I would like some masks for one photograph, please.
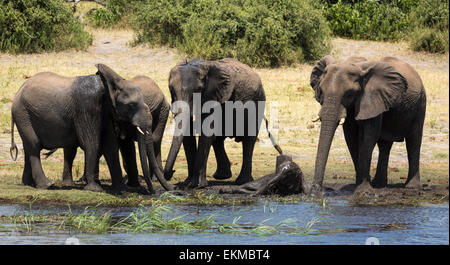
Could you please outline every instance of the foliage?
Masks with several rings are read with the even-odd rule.
[[[415,51],[425,51],[433,53],[443,53],[449,50],[449,38],[448,31],[440,31],[433,28],[418,28],[410,34],[410,47]]]
[[[127,19],[133,12],[136,2],[139,2],[139,0],[130,1],[122,0],[109,0],[106,7],[96,8],[88,12],[88,16],[89,24],[95,27],[108,28],[121,27],[127,26]]]
[[[449,48],[449,35],[448,31],[449,25],[449,4],[448,0],[437,0],[433,1],[427,0],[421,0],[417,6],[412,10],[409,16],[409,20],[411,21],[411,33],[409,36],[410,47],[416,51],[426,51],[434,53],[439,53],[448,52]]]
[[[71,48],[80,49],[86,49],[92,42],[92,36],[84,30],[82,24],[73,16],[72,9],[61,0],[0,0],[0,51],[5,51],[13,53],[49,51],[58,51]]]
[[[329,25],[334,34],[354,39],[385,40],[397,40],[401,38],[405,30],[408,26],[407,15],[394,3],[383,4],[376,1],[362,1],[354,3],[346,3],[340,1],[329,6],[326,10],[325,14]]]
[[[225,1],[215,0],[146,0],[138,5],[132,24],[137,33],[137,42],[146,42],[153,44],[175,46],[189,56],[212,60],[227,57],[233,57],[250,65],[254,66],[271,67],[283,65],[289,65],[318,59],[330,50],[330,32],[320,11],[312,7],[308,1],[295,0],[283,1],[256,0],[258,1],[240,0]]]
[[[448,0],[406,0],[382,1],[366,0],[362,1],[352,0],[343,1],[343,0],[334,1],[328,0],[324,0],[320,2],[324,9],[324,12],[331,30],[336,35],[354,39],[358,39],[379,40],[383,41],[390,40],[408,40],[412,49],[418,51],[426,51],[436,53],[440,53],[448,51],[448,34],[449,12],[449,4]]]

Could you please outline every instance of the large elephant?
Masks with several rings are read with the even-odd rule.
[[[225,103],[247,102],[254,103],[256,107],[253,113],[264,113],[264,108],[258,108],[258,102],[266,102],[265,93],[259,76],[249,67],[236,60],[227,58],[219,61],[210,61],[194,59],[179,64],[170,70],[169,87],[172,99],[172,109],[176,118],[182,112],[174,107],[174,103],[180,101],[187,103],[190,109],[188,115],[190,132],[187,136],[174,134],[173,139],[164,170],[166,179],[170,179],[173,174],[173,166],[182,143],[185,151],[188,167],[188,176],[185,182],[187,188],[192,188],[198,186],[203,187],[207,186],[206,173],[207,161],[211,145],[213,146],[217,163],[217,169],[213,176],[217,179],[227,179],[232,177],[229,160],[224,148],[224,141],[226,137],[234,137],[237,142],[242,142],[243,150],[243,160],[240,173],[236,180],[236,184],[243,184],[252,181],[252,157],[255,144],[261,123],[256,116],[246,112],[242,114],[245,128],[237,128],[236,111],[231,119],[226,120],[225,115],[222,120],[222,134],[206,135],[201,131],[197,144],[193,129],[194,123],[201,120],[202,124],[212,113],[204,113],[194,118],[193,108],[199,110],[205,107],[205,102],[215,102],[219,104],[221,110],[225,110]],[[226,125],[233,125],[233,133],[225,135]],[[201,95],[201,103],[194,103],[194,94]],[[255,119],[255,127],[250,127],[251,119]],[[237,134],[236,129],[243,129],[243,133]],[[279,153],[281,149],[274,143]],[[223,116],[227,111],[222,111]],[[214,124],[215,128],[220,125]],[[254,134],[250,133],[253,129]]]
[[[66,148],[65,161],[72,161],[69,156],[75,156],[78,145],[85,151],[85,165],[88,185],[84,186],[86,190],[101,191],[101,186],[96,183],[94,178],[99,154],[103,152],[111,174],[113,189],[125,189],[121,173],[117,149],[110,140],[115,139],[115,133],[118,122],[130,123],[140,131],[139,138],[140,153],[143,170],[150,184],[147,158],[159,179],[166,180],[157,164],[154,152],[151,132],[152,124],[152,117],[140,89],[135,83],[125,80],[106,65],[97,64],[98,71],[96,75],[72,77],[64,77],[49,72],[39,73],[32,77],[24,83],[16,95],[12,107],[12,122],[11,131],[12,135],[11,152],[14,160],[17,156],[17,148],[14,142],[14,123],[16,124],[23,143],[25,155],[25,163],[22,178],[23,184],[43,188],[49,188],[53,183],[48,180],[43,172],[40,157],[40,150],[45,149]]]
[[[370,167],[373,149],[376,143],[379,149],[379,155],[376,173],[371,185],[384,188],[387,184],[387,172],[389,155],[393,142],[401,142],[405,140],[408,155],[409,169],[406,187],[411,188],[420,188],[420,174],[419,169],[420,151],[426,107],[426,93],[420,77],[416,71],[408,64],[394,57],[386,57],[378,61],[369,61],[361,57],[351,57],[343,62],[338,62],[330,56],[325,56],[314,66],[310,79],[310,84],[315,92],[315,98],[322,106],[317,118],[312,121],[321,120],[320,137],[316,157],[314,179],[312,187],[315,192],[321,191],[325,169],[333,137],[338,125],[343,125],[345,139],[353,161],[356,174],[356,191],[360,192],[371,188],[370,177]]]
[[[151,78],[144,76],[137,76],[127,80],[138,86],[141,90],[145,103],[149,109],[152,117],[152,135],[154,151],[157,163],[162,172],[161,144],[170,109],[170,106],[165,97],[162,91],[156,83]],[[136,187],[140,186],[138,179],[138,172],[136,160],[135,146],[134,143],[138,138],[139,132],[131,123],[118,121],[116,129],[116,137],[109,140],[108,144],[117,147],[116,152],[121,151],[124,167],[128,177],[127,185],[131,187]],[[70,161],[64,161],[68,166],[64,168],[63,177],[63,181],[67,181],[68,185],[73,185],[71,170],[71,166],[75,156],[69,156]],[[163,180],[162,184],[164,188],[171,189],[171,186]],[[150,176],[156,177],[153,168],[150,168]],[[84,172],[82,180],[85,180],[86,172]],[[69,150],[64,149],[65,154]],[[98,171],[95,176],[98,177]]]

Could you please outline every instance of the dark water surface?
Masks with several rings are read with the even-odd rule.
[[[65,244],[67,237],[76,237],[81,244],[184,244],[191,245],[200,244],[215,245],[238,244],[352,244],[357,245],[366,243],[367,238],[372,237],[377,238],[380,244],[449,244],[449,208],[448,204],[413,207],[357,207],[349,206],[346,201],[334,200],[327,203],[324,211],[323,205],[314,203],[278,204],[274,202],[263,202],[257,205],[247,206],[186,206],[169,205],[174,211],[167,218],[187,214],[182,218],[186,220],[197,219],[214,214],[216,222],[220,224],[231,224],[235,218],[240,216],[238,224],[248,224],[254,227],[260,224],[275,225],[288,219],[302,228],[315,221],[312,227],[317,232],[309,235],[295,235],[283,233],[269,236],[259,236],[255,234],[224,234],[211,231],[198,232],[190,234],[178,234],[173,232],[144,234],[122,233],[110,233],[98,235],[87,234],[71,231],[42,231],[38,234],[29,234],[15,231],[13,224],[2,224],[0,231],[0,244]],[[30,211],[29,206],[19,205],[0,205],[0,215],[23,214]],[[33,214],[63,214],[68,212],[68,207],[47,207],[34,205],[31,210]],[[124,217],[137,208],[119,207],[121,208],[96,208],[99,214],[109,210],[114,217]],[[72,213],[80,213],[85,209],[71,207]]]

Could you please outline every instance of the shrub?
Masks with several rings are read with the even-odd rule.
[[[332,32],[337,35],[354,39],[358,39],[379,40],[383,41],[388,40],[398,40],[402,38],[408,26],[407,16],[397,2],[384,3],[375,1],[361,1],[353,3],[346,3],[340,1],[325,8],[325,15]],[[404,9],[410,8],[410,5],[403,5]]]
[[[0,50],[15,53],[24,52],[57,51],[71,48],[80,49],[86,49],[92,42],[92,36],[84,30],[82,24],[73,16],[72,9],[61,0],[0,0],[0,33],[1,37],[0,44]]]
[[[122,0],[108,0],[106,7],[96,8],[89,11],[87,16],[90,25],[94,27],[108,28],[119,27],[125,27],[129,25],[127,20],[128,16],[132,14],[134,10],[134,7],[139,0],[128,0],[130,1]]]
[[[411,27],[409,37],[410,48],[417,51],[425,51],[433,53],[441,53],[448,52],[449,48],[449,33],[448,29],[449,25],[449,4],[448,0],[420,0],[415,8],[410,11],[409,18],[411,22]]]
[[[283,65],[289,65],[318,59],[330,50],[330,32],[321,11],[311,6],[307,0],[280,0],[276,1],[264,0],[233,0],[229,1],[211,0],[146,0],[137,6],[132,23],[137,35],[136,42],[175,46],[189,56],[212,60],[227,57],[233,57],[250,65],[254,66],[271,67]]]
[[[443,53],[449,50],[449,42],[448,37],[449,39],[448,31],[444,32],[433,28],[423,28],[421,29],[417,28],[411,35],[410,40],[410,47],[415,51],[426,51],[432,53]]]

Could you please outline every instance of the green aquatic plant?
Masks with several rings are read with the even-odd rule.
[[[99,234],[119,232],[122,233],[154,233],[159,232],[184,234],[205,232],[212,233],[224,233],[240,235],[270,236],[279,234],[296,235],[306,235],[317,234],[318,230],[311,228],[320,221],[315,217],[303,227],[295,218],[288,218],[275,225],[267,224],[272,218],[266,219],[256,224],[250,223],[239,223],[243,215],[235,217],[231,223],[218,224],[216,220],[218,214],[213,214],[192,220],[186,220],[187,214],[177,216],[169,218],[168,215],[174,213],[173,209],[167,205],[163,205],[148,207],[141,205],[125,217],[121,218],[112,217],[111,212],[107,211],[101,214],[97,214],[99,208],[95,207],[87,207],[79,214],[74,214],[69,205],[69,210],[67,214],[47,215],[41,215],[35,214],[30,211],[23,214],[6,217],[0,216],[0,223],[8,223],[12,222],[15,230],[27,233],[42,230],[42,226],[55,231],[68,230],[74,230],[85,233]]]

